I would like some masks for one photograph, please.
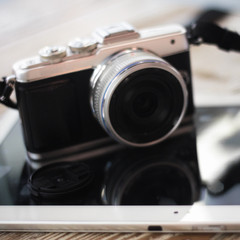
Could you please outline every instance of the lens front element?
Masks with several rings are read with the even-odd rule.
[[[102,66],[102,69],[96,69],[102,73],[93,75],[98,77],[91,80],[94,84],[92,91],[92,106],[95,115],[105,130],[113,137],[117,140],[128,145],[137,146],[151,146],[163,140],[171,134],[177,127],[180,123],[185,113],[187,102],[187,90],[184,81],[179,73],[169,64],[162,59],[154,55],[138,50],[129,50],[120,53],[113,57]]]

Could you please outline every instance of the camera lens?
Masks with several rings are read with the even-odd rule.
[[[149,90],[149,92],[143,92],[138,94],[133,101],[133,113],[137,116],[141,118],[144,118],[149,117],[156,111],[158,104],[158,98],[156,94],[152,94]]]
[[[143,144],[147,142],[153,142],[160,137],[165,136],[174,127],[182,112],[183,102],[183,95],[180,86],[172,75],[161,69],[150,68],[148,69],[140,70],[132,74],[131,74],[122,81],[112,95],[112,96],[109,108],[109,114],[111,121],[111,125],[120,136],[130,142],[134,142],[139,144]]]
[[[101,67],[97,68],[91,81],[92,83],[92,108],[95,115],[105,130],[117,140],[128,145],[137,146],[148,146],[153,145],[163,140],[171,134],[177,127],[180,123],[186,110],[187,100],[187,92],[185,84],[180,74],[169,64],[162,59],[154,55],[138,50],[129,50],[118,54],[110,59]]]

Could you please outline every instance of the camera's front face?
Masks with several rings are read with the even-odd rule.
[[[109,136],[119,142],[129,146],[140,147],[149,147],[161,142],[173,134],[186,117],[193,113],[190,65],[188,45],[184,29],[178,26],[172,26],[151,30],[146,30],[138,33],[124,23],[123,25],[99,30],[95,35],[95,41],[90,41],[90,45],[84,44],[71,44],[67,52],[60,48],[48,49],[41,52],[41,58],[35,58],[16,64],[14,68],[17,78],[16,89],[19,109],[22,121],[25,142],[30,158],[34,160],[60,157],[76,152],[86,151],[109,142]]]

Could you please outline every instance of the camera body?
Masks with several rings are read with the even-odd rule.
[[[118,142],[135,147],[147,147],[156,145],[186,126],[188,119],[192,117],[194,110],[192,95],[192,85],[188,42],[185,29],[178,25],[173,25],[139,31],[124,22],[118,25],[98,29],[93,33],[93,37],[86,39],[77,39],[70,43],[68,47],[47,47],[41,50],[38,56],[18,62],[13,68],[16,79],[16,92],[19,111],[22,122],[23,133],[28,155],[31,160],[37,160],[57,158],[74,153],[88,150],[104,145],[114,144]]]

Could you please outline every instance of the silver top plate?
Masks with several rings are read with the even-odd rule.
[[[100,64],[108,57],[120,51],[127,49],[144,49],[160,57],[165,57],[189,50],[189,45],[186,36],[186,29],[179,25],[166,25],[168,26],[159,27],[152,29],[148,29],[140,31],[137,34],[135,31],[131,38],[128,37],[132,34],[131,30],[121,32],[115,32],[112,28],[110,35],[106,36],[107,42],[105,45],[105,37],[102,45],[100,42],[92,52],[86,56],[81,53],[74,53],[69,49],[67,49],[67,55],[60,59],[62,60],[56,63],[48,62],[43,62],[39,56],[37,56],[17,62],[13,67],[14,73],[18,82],[26,83],[29,82],[36,81],[52,77],[97,67]],[[133,37],[134,34],[140,35],[137,39]],[[172,40],[174,40],[174,44],[172,44]]]
[[[140,37],[140,34],[129,24],[124,22],[119,24],[118,24],[101,28],[96,29],[96,30],[93,34],[93,35],[100,43],[105,44],[109,44],[117,42],[120,42],[132,39],[136,39]]]

